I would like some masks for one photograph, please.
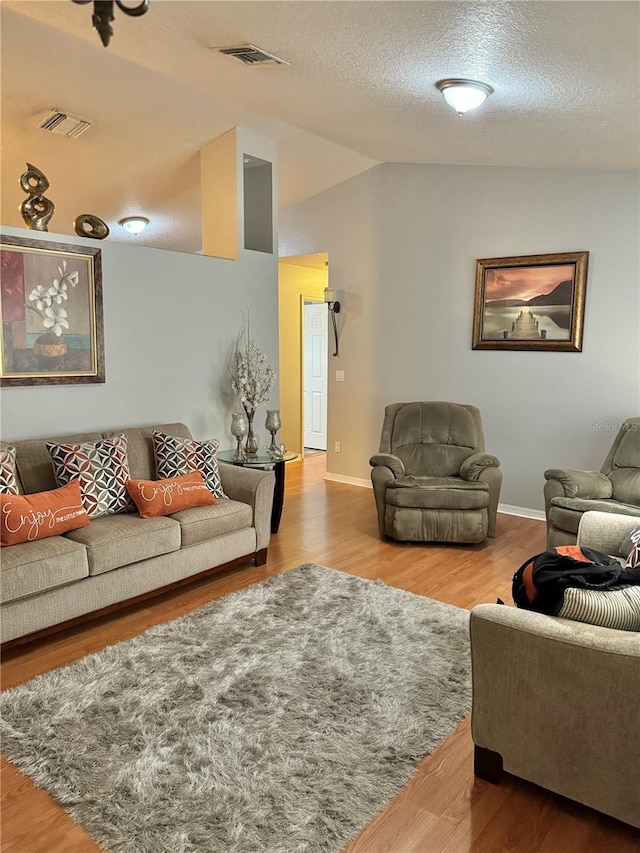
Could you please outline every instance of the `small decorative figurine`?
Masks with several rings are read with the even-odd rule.
[[[97,216],[88,213],[79,215],[74,221],[73,225],[75,232],[78,236],[99,239],[104,239],[108,236],[110,232],[106,223]]]
[[[55,204],[43,195],[49,187],[49,183],[44,173],[34,166],[27,163],[27,171],[21,175],[19,182],[22,189],[29,197],[19,205],[19,210],[29,230],[36,230],[44,232],[48,231],[48,224],[55,211]]]

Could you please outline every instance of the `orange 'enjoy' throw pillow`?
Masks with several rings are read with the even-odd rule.
[[[196,471],[176,477],[154,481],[144,480],[128,480],[126,484],[127,491],[135,503],[142,518],[148,518],[167,515],[189,508],[216,504],[217,501],[208,488],[201,473]]]
[[[79,481],[73,481],[58,489],[32,494],[20,495],[0,494],[0,541],[2,546],[18,544],[58,535],[67,531],[87,526],[90,522],[82,501]]]

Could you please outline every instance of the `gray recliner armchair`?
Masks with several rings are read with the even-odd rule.
[[[395,403],[386,407],[379,452],[370,459],[372,480],[377,510],[380,535],[403,541],[427,541],[476,543],[495,536],[496,515],[502,479],[498,458],[486,453],[480,413],[476,406],[444,402]]]
[[[591,510],[640,517],[640,417],[635,417],[627,420],[622,424],[600,471],[586,471],[571,469],[548,469],[544,474],[546,481],[544,488],[545,510],[547,525],[547,547],[576,544],[579,523],[584,512]]]

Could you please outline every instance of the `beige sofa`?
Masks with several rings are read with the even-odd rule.
[[[1,642],[13,641],[162,588],[211,569],[253,558],[257,566],[266,563],[274,485],[273,472],[220,464],[223,489],[229,500],[219,500],[217,505],[184,510],[171,516],[143,519],[136,513],[124,513],[96,518],[86,527],[58,536],[1,548],[0,560],[1,580]],[[15,441],[20,492],[33,493],[56,488],[54,470],[44,441],[91,441],[123,431],[127,434],[129,467],[132,479],[155,479],[155,462],[151,435],[153,429],[184,438],[192,437],[184,424],[167,424],[150,427],[116,430],[34,440]]]
[[[593,626],[506,606],[482,604],[471,612],[471,638],[473,681],[472,735],[475,746],[475,774],[496,783],[500,779],[501,769],[640,828],[640,634]],[[638,519],[609,513],[591,512],[583,514],[578,531],[578,544],[619,556],[625,538],[638,524]]]

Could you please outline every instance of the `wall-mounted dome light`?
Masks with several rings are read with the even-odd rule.
[[[450,78],[437,81],[435,85],[442,93],[447,103],[461,116],[468,111],[479,107],[494,90],[491,86],[485,83],[473,80],[461,78]]]
[[[150,222],[147,218],[139,216],[131,216],[119,220],[120,225],[131,234],[136,235],[142,232]]]

